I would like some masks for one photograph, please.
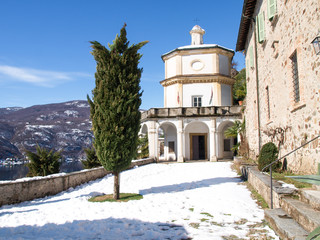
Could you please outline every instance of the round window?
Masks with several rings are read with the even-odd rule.
[[[201,70],[204,66],[204,65],[201,61],[197,60],[193,62],[192,63],[191,65],[193,69],[197,71]]]

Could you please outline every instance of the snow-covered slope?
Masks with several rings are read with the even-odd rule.
[[[230,168],[231,163],[223,162],[201,162],[203,163],[165,164],[152,164],[140,167],[121,173],[121,192],[138,193],[143,195],[143,200],[124,202],[110,202],[96,203],[88,202],[89,197],[102,193],[113,193],[113,177],[109,176],[67,191],[58,195],[19,204],[4,206],[0,208],[0,239],[104,239],[108,240],[129,239],[145,240],[154,239],[170,239],[174,240],[187,239],[209,240],[236,239],[279,239],[264,221],[264,212],[250,196],[250,192],[237,176]]]

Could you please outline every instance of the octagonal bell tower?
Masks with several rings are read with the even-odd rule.
[[[232,86],[235,80],[231,78],[231,62],[234,55],[234,51],[215,44],[203,44],[203,37],[205,30],[198,25],[195,25],[190,32],[191,38],[191,45],[189,45],[177,48],[163,55],[162,58],[165,64],[165,79],[160,82],[164,88],[164,108],[179,107],[191,107],[214,106],[231,106],[233,101],[232,96]]]

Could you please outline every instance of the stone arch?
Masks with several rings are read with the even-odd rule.
[[[204,122],[200,121],[193,121],[189,123],[188,123],[185,128],[185,155],[187,159],[192,160],[201,160],[208,159],[210,155],[210,150],[209,129],[208,125]]]
[[[146,158],[150,156],[149,147],[150,143],[149,142],[148,130],[148,126],[146,122],[142,123],[141,123],[139,132],[138,137],[139,135],[139,142],[137,150],[137,159]],[[145,149],[148,148],[148,151]]]
[[[159,160],[166,161],[176,161],[177,159],[177,129],[174,123],[170,122],[164,122],[159,125],[158,130],[158,152]]]
[[[141,126],[140,130],[139,135],[143,135],[148,134],[148,127],[146,123],[142,123]]]
[[[219,125],[217,130],[218,144],[218,150],[217,155],[218,159],[232,159],[234,154],[232,150],[231,150],[234,145],[236,144],[237,140],[237,138],[226,138],[224,134],[225,131],[234,124],[234,122],[230,120],[223,120]]]

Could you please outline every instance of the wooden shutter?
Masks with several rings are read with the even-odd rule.
[[[246,76],[248,79],[249,76],[249,72],[250,68],[249,64],[250,66],[249,56],[247,57],[246,66]]]
[[[264,14],[263,12],[259,14],[258,13],[257,19],[258,35],[258,39],[259,43],[263,42],[265,39],[265,29],[264,18]]]
[[[275,15],[277,11],[277,4],[276,0],[268,0],[268,16],[269,20],[272,20]]]
[[[250,65],[250,67],[254,67],[254,64],[253,59],[254,61],[253,56],[253,48],[254,47],[250,46],[249,51]]]

